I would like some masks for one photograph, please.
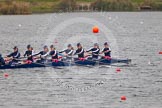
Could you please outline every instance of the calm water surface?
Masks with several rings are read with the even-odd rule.
[[[0,107],[5,108],[16,106],[24,107],[41,108],[87,108],[85,107],[94,108],[162,108],[162,55],[157,54],[162,50],[162,13],[158,12],[150,13],[152,12],[140,13],[136,12],[128,13],[123,12],[121,13],[108,13],[70,13],[48,14],[37,15],[17,16],[0,16],[0,52],[4,56],[12,51],[13,46],[17,45],[22,53],[25,51],[27,44],[31,44],[36,52],[40,51],[45,44],[47,45],[52,43],[56,46],[58,50],[64,49],[67,44],[71,42],[74,46],[78,41],[83,44],[85,49],[91,47],[94,42],[98,42],[103,49],[102,44],[107,40],[112,46],[113,57],[124,58],[132,58],[132,65],[128,66],[119,66],[119,65],[108,67],[103,67],[99,66],[93,67],[66,67],[61,69],[45,68],[26,69],[6,70],[0,70]],[[100,28],[100,34],[93,34],[91,29],[94,25],[98,25]],[[124,95],[128,99],[124,102],[120,102],[120,97]],[[117,73],[115,71],[117,67],[121,68],[123,72]],[[4,79],[3,75],[5,73],[9,73],[9,77]]]

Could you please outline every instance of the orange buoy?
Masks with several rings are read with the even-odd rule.
[[[118,68],[117,67],[116,72],[121,72],[121,70],[122,69]]]
[[[93,29],[93,33],[98,33],[99,32],[99,28],[96,26],[94,26]]]
[[[121,100],[124,101],[126,101],[127,97],[126,99],[126,96],[121,96]]]
[[[161,52],[158,53],[161,54],[162,54],[162,50]]]
[[[4,73],[3,77],[4,75],[4,78],[8,78],[9,74],[8,73]]]

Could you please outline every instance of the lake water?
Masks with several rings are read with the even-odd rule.
[[[64,13],[50,14],[32,15],[0,16],[0,52],[4,56],[12,51],[13,46],[18,46],[21,53],[23,53],[26,49],[26,44],[31,44],[36,52],[40,51],[44,45],[54,44],[58,50],[64,49],[68,43],[72,43],[76,49],[76,42],[81,42],[86,50],[93,45],[93,43],[98,42],[103,49],[103,44],[106,40],[110,43],[112,51],[112,56],[116,58],[132,58],[132,64],[128,66],[121,66],[117,65],[109,67],[102,67],[98,66],[94,67],[66,67],[61,69],[45,68],[26,69],[6,70],[0,70],[0,107],[14,107],[12,106],[39,108],[87,108],[85,107],[94,108],[162,108],[162,55],[159,55],[159,51],[162,51],[162,12],[120,12],[122,13],[114,12],[98,12],[96,13]],[[99,34],[92,34],[92,26],[98,26],[100,30]],[[124,101],[119,100],[121,96],[126,96],[128,100]],[[9,77],[4,79],[3,75],[4,73],[8,73]],[[116,70],[119,66],[122,71],[118,74]]]

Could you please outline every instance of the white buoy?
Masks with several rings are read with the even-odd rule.
[[[144,24],[143,20],[142,22],[141,20],[140,24]]]
[[[17,26],[21,27],[23,25],[20,24]]]
[[[151,63],[149,60],[148,64],[150,65]]]
[[[113,18],[110,17],[107,19],[111,20]]]

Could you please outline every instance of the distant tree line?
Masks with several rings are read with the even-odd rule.
[[[94,2],[91,2],[90,8],[91,10],[106,11],[138,11],[140,7],[145,7],[145,6],[149,7],[153,10],[162,10],[162,2],[158,4],[156,0],[143,0],[143,2],[137,3],[132,2],[132,0],[94,0]],[[61,0],[59,7],[60,8],[64,10],[65,12],[68,8],[69,9],[72,11],[74,10],[75,11],[78,7],[78,2],[77,4],[76,0]],[[84,6],[83,8],[85,8]]]
[[[87,9],[87,7],[85,6],[81,7],[81,6],[80,2],[77,2],[77,0],[59,0],[56,4],[56,0],[55,1],[55,2],[51,0],[48,4],[45,2],[49,2],[44,0],[43,3],[39,3],[43,0],[36,1],[36,0],[31,1],[33,0],[27,1],[29,0],[6,0],[2,2],[0,2],[0,14],[29,14],[34,13],[32,12],[38,13],[43,10],[43,12],[59,12],[60,10],[63,11],[75,11],[81,8]],[[143,0],[143,2],[137,3],[131,1],[133,0],[93,0],[95,1],[88,3],[90,4],[88,8],[90,8],[90,10],[105,11],[136,11],[142,6],[147,6],[151,7],[152,10],[162,10],[162,3],[157,5],[156,0]],[[35,11],[33,10],[36,9]]]

